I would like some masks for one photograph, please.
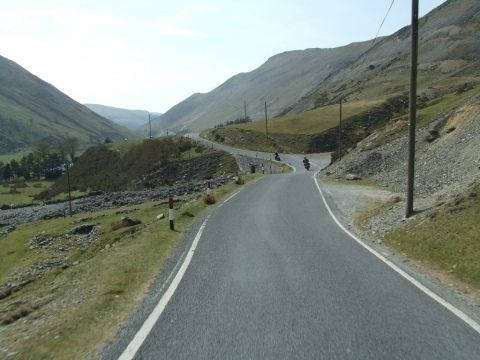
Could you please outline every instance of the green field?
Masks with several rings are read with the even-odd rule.
[[[24,156],[29,155],[27,154],[31,151],[23,150],[25,151],[20,151],[15,153],[7,154],[0,154],[0,162],[4,163],[4,164],[8,163],[12,160],[14,159],[17,161],[18,161]]]

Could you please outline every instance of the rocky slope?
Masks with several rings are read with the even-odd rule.
[[[465,82],[480,75],[479,67],[480,61],[480,44],[477,39],[480,28],[480,3],[475,0],[449,0],[419,20],[419,82],[419,94],[427,94]],[[392,35],[380,39],[366,52],[355,61],[337,72],[332,72],[326,80],[316,89],[286,111],[296,113],[310,108],[336,102],[342,96],[348,101],[366,99],[391,97],[408,91],[409,75],[410,27],[406,26]]]
[[[421,196],[427,196],[454,193],[463,191],[480,178],[480,94],[477,94],[423,128],[418,131],[416,147],[416,193]],[[343,177],[350,173],[374,179],[378,183],[389,187],[398,192],[404,192],[406,188],[406,169],[408,138],[406,133],[399,137],[375,147],[376,140],[394,129],[397,124],[393,124],[388,127],[379,130],[357,144],[357,147],[341,160],[334,163],[324,170],[334,176]]]
[[[103,142],[106,137],[114,139],[132,138],[133,134],[127,129],[115,123],[100,116],[61,92],[53,86],[40,79],[12,61],[0,56],[0,152],[12,152],[16,150],[33,146],[36,142],[43,141],[50,142],[70,136],[77,137],[81,143],[88,145]]]

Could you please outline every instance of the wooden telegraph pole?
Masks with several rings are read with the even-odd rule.
[[[68,191],[69,209],[69,214],[71,218],[72,216],[72,205],[71,194],[70,177],[70,173],[69,171],[70,165],[68,161],[68,159],[66,163],[67,177]]]
[[[339,106],[339,116],[338,135],[338,159],[342,158],[341,157],[341,132],[342,114],[342,108],[343,96],[340,97]]]
[[[149,125],[149,138],[152,139],[151,123],[151,115],[152,114],[148,113]]]
[[[268,125],[267,108],[267,103],[265,100],[265,132],[267,140],[268,140]]]
[[[418,0],[412,0],[412,14],[411,37],[411,55],[410,53],[411,63],[410,90],[409,97],[409,134],[408,157],[407,195],[406,218],[410,217],[413,213],[414,189],[414,178],[415,156],[416,109],[417,81],[417,68],[418,46]]]

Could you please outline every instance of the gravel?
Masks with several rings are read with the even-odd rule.
[[[97,195],[74,200],[72,202],[73,213],[91,212],[129,205],[141,204],[150,201],[156,201],[164,199],[171,195],[178,196],[205,191],[209,183],[213,187],[218,187],[234,180],[232,175],[225,175],[209,180],[203,180],[191,182],[180,182],[170,186],[164,186],[149,190],[116,192],[108,193],[101,193]],[[68,202],[55,203],[57,204],[42,205],[12,209],[0,210],[0,223],[6,226],[66,216],[69,211],[69,206]]]
[[[480,180],[480,94],[471,98],[452,111],[446,114],[425,127],[417,130],[415,180],[415,205],[416,217],[426,216],[429,209],[450,200],[458,194],[466,192],[476,182]],[[374,179],[375,183],[397,194],[404,194],[406,190],[406,178],[408,137],[406,132],[396,139],[376,147],[372,146],[382,133],[376,132],[357,144],[357,147],[340,160],[330,165],[322,171],[323,177],[327,175],[339,179],[344,179],[352,173],[364,178]],[[369,234],[377,236],[386,233],[408,221],[405,217],[405,201],[399,201],[386,207],[376,214],[365,227]],[[431,142],[427,141],[432,131],[439,131],[440,136]]]

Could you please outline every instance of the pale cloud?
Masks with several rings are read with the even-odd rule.
[[[172,24],[170,24],[167,22],[159,22],[157,23],[153,23],[148,26],[149,28],[154,30],[160,35],[170,37],[174,37],[196,39],[205,37],[205,33],[196,29],[191,28]]]
[[[46,23],[71,27],[112,26],[126,24],[123,20],[111,12],[105,11],[96,11],[68,8],[46,8],[42,9],[22,8],[7,9],[0,11],[0,21],[2,26],[17,27]]]

